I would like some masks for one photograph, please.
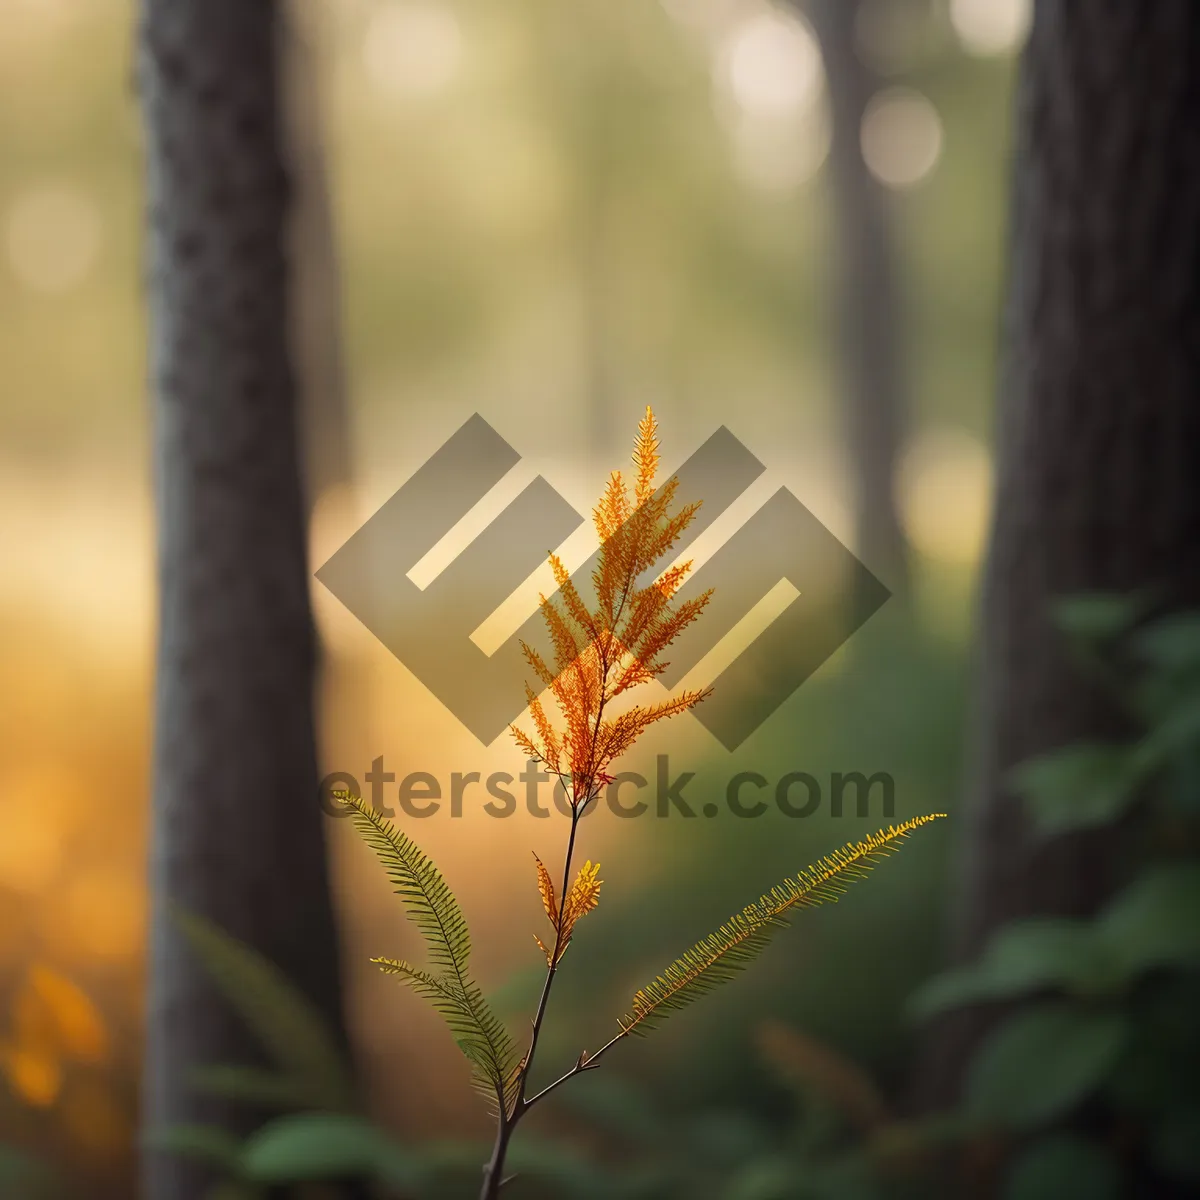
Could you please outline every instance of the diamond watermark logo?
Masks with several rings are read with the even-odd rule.
[[[531,673],[521,651],[521,640],[540,650],[548,642],[541,614],[534,608],[516,631],[495,647],[481,647],[477,631],[585,520],[541,475],[534,479],[449,563],[429,579],[413,580],[414,569],[520,461],[520,455],[476,413],[315,573],[317,577],[483,744],[488,744],[525,710],[524,686]],[[715,591],[703,621],[688,628],[675,646],[662,683],[672,689],[683,680],[713,684],[714,693],[692,713],[729,751],[737,747],[888,599],[889,592],[788,489],[780,487],[701,563],[678,594],[680,601],[712,587]],[[685,553],[766,471],[762,463],[725,427],[721,427],[676,470],[679,503],[702,500],[699,512],[678,543],[676,553]],[[584,594],[590,590],[595,556],[573,572],[573,581]]]

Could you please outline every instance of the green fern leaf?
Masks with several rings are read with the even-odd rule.
[[[355,1106],[354,1089],[348,1062],[320,1014],[275,965],[210,921],[196,914],[173,908],[172,917],[201,962],[210,979],[284,1072],[293,1096],[300,1102],[338,1110],[352,1110]]]
[[[506,1104],[511,1100],[514,1080],[513,1069],[517,1059],[516,1050],[506,1029],[491,1010],[478,987],[470,982],[465,990],[458,987],[455,980],[423,970],[401,960],[373,957],[373,961],[384,973],[401,977],[420,995],[429,1001],[447,1023],[457,1044],[475,1069],[475,1081],[480,1091],[492,1101],[503,1095]]]
[[[434,971],[420,969],[399,960],[373,959],[388,973],[402,976],[442,1014],[461,1049],[476,1069],[477,1081],[487,1096],[507,1102],[516,1051],[505,1028],[492,1011],[468,969],[470,946],[469,929],[456,899],[433,862],[407,837],[359,797],[349,796],[345,798],[359,832],[378,855],[409,915],[425,937]]]
[[[692,947],[634,997],[630,1011],[619,1021],[624,1034],[643,1034],[653,1028],[671,1012],[684,1007],[738,974],[764,949],[776,931],[788,923],[792,910],[837,900],[850,881],[863,877],[878,861],[894,852],[913,830],[946,814],[932,814],[912,819],[846,846],[782,882]]]
[[[367,801],[352,795],[344,798],[358,831],[377,854],[406,909],[407,913],[424,935],[432,962],[437,969],[458,980],[460,988],[466,990],[467,966],[471,947],[468,927],[457,901],[438,869],[413,841],[376,813]]]

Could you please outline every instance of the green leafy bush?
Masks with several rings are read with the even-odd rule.
[[[1094,1200],[1142,1193],[1139,1189],[1200,1180],[1200,1038],[1194,1017],[1200,1001],[1200,613],[1180,613],[1134,627],[1146,607],[1142,601],[1093,595],[1064,604],[1057,616],[1084,664],[1111,683],[1142,734],[1126,743],[1072,745],[1024,764],[1013,777],[1040,831],[1046,836],[1122,823],[1129,831],[1130,876],[1121,891],[1091,920],[1048,918],[1019,921],[997,931],[976,963],[938,975],[912,1000],[913,1013],[924,1018],[973,1003],[1022,1001],[983,1042],[968,1072],[966,1111],[974,1121],[1028,1138],[1008,1173],[1005,1200],[1040,1200],[1076,1194]]]

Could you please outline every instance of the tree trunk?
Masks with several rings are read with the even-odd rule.
[[[217,995],[171,923],[167,902],[212,920],[276,963],[340,1031],[338,964],[316,781],[312,701],[314,657],[297,433],[296,389],[288,352],[288,270],[284,248],[289,188],[282,162],[278,85],[279,21],[275,0],[143,0],[139,50],[149,174],[149,253],[160,601],[151,870],[153,893],[144,1109],[148,1127],[199,1122],[245,1131],[248,1118],[239,1108],[194,1093],[189,1074],[199,1064],[252,1062],[262,1056],[248,1033]],[[191,1200],[204,1194],[208,1171],[174,1157],[150,1152],[143,1166],[145,1200]]]
[[[1000,924],[1032,914],[1090,915],[1109,894],[1126,848],[1115,831],[1035,839],[1006,780],[1015,764],[1074,741],[1107,737],[1122,728],[1111,699],[1074,669],[1048,611],[1054,599],[1076,593],[1154,588],[1166,610],[1200,603],[1200,12],[1189,0],[1135,6],[1119,0],[1044,0],[1038,6],[1023,65],[1006,363],[998,432],[998,498],[984,594],[978,779],[966,814],[955,948],[958,958],[973,957]],[[934,1030],[919,1077],[918,1098],[927,1105],[950,1100],[987,1018],[965,1013]]]
[[[907,547],[897,516],[894,494],[896,467],[908,404],[900,344],[894,240],[888,196],[868,171],[861,149],[861,127],[866,106],[878,83],[855,47],[855,30],[861,0],[811,0],[807,5],[822,51],[827,76],[832,132],[830,155],[830,205],[836,245],[832,288],[837,300],[840,381],[843,420],[854,477],[857,553],[893,592],[903,592],[907,585]]]

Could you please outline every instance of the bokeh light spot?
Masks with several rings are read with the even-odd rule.
[[[803,19],[768,10],[751,16],[733,27],[727,37],[722,56],[724,71],[732,97],[745,113],[761,117],[795,116],[803,113],[819,99],[823,77],[820,51],[814,36]]]
[[[59,1093],[62,1083],[61,1065],[51,1053],[38,1049],[27,1049],[19,1046],[0,1049],[0,1063],[12,1089],[23,1102],[33,1108],[46,1108],[53,1104]]]
[[[989,451],[979,440],[965,431],[941,428],[919,433],[904,450],[898,474],[898,496],[904,528],[915,549],[929,558],[957,565],[973,565],[983,554],[990,519],[992,490],[992,466]]]
[[[87,994],[74,982],[46,965],[36,963],[30,968],[28,986],[29,992],[49,1015],[53,1023],[56,1042],[63,1055],[73,1060],[90,1063],[102,1063],[107,1057],[110,1049],[108,1033],[101,1014]]]
[[[453,83],[460,69],[463,53],[461,26],[453,11],[443,4],[390,2],[379,5],[368,23],[363,45],[364,65],[373,84],[383,93],[401,98],[425,98],[440,94]]]
[[[870,171],[883,185],[898,189],[912,187],[926,178],[935,167],[941,154],[943,138],[941,119],[935,107],[925,96],[908,88],[897,88],[878,93],[869,103],[862,122],[861,146],[864,159]]]
[[[828,154],[830,135],[821,53],[814,34],[803,18],[772,10],[757,9],[729,25],[719,42],[714,62],[715,106],[731,137],[734,173],[747,187],[768,192],[789,192],[813,178]]]
[[[21,282],[33,291],[55,295],[69,291],[84,279],[97,258],[101,239],[101,221],[96,206],[86,194],[72,187],[55,184],[32,187],[21,193],[10,203],[5,224],[6,251],[12,271]]]
[[[1010,53],[1019,48],[1028,33],[1032,15],[1031,0],[951,0],[949,12],[953,28],[964,50],[981,57]]]

